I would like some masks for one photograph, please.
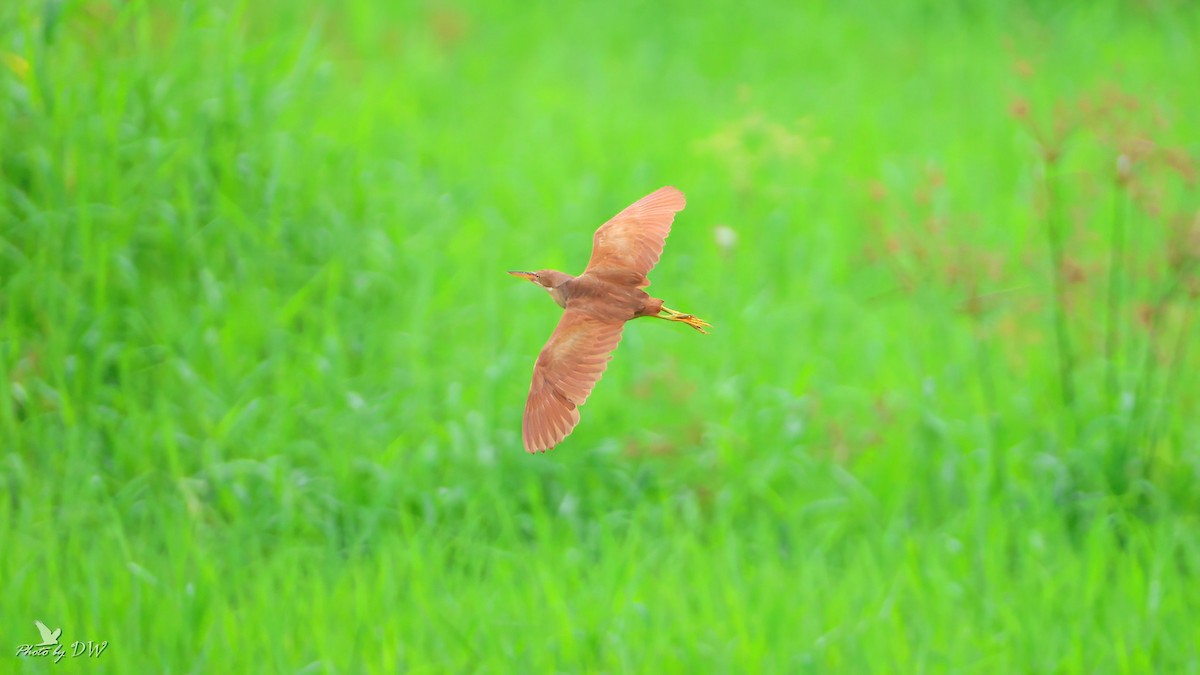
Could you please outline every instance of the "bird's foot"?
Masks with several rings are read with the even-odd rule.
[[[658,318],[685,323],[703,334],[709,334],[705,328],[710,328],[711,324],[693,315],[682,313],[664,306],[660,311]]]

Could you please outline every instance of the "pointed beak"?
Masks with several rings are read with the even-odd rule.
[[[536,274],[532,272],[516,271],[508,271],[508,274],[522,278],[532,282],[536,279]]]

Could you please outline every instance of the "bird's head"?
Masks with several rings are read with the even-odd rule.
[[[508,271],[510,275],[520,277],[549,289],[557,286],[571,277],[564,273],[553,270],[541,270],[533,272],[515,271]]]

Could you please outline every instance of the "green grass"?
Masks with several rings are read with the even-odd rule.
[[[1200,672],[1200,403],[1197,295],[1200,14],[1187,3],[773,3],[582,3],[521,9],[505,3],[22,1],[0,9],[0,672],[459,672]],[[544,295],[505,270],[584,267],[595,226],[630,202],[666,183],[688,193],[650,291],[717,326],[710,337],[665,322],[634,322],[572,436],[543,457],[522,453],[519,424],[534,359],[560,312]],[[13,656],[37,637],[34,619],[63,630],[62,641],[109,641],[92,664]],[[737,233],[735,247],[718,244],[718,225]]]

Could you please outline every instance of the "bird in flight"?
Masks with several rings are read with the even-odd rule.
[[[650,284],[647,276],[659,260],[676,213],[686,207],[685,197],[680,191],[668,185],[631,204],[595,231],[591,258],[582,275],[576,277],[556,270],[508,273],[541,285],[565,312],[537,359],[523,418],[523,441],[527,453],[544,452],[561,442],[580,422],[578,407],[583,405],[605,370],[620,340],[625,322],[640,317],[652,317],[684,323],[704,334],[710,324],[692,315],[670,309],[642,289]]]
[[[39,620],[35,620],[35,624],[40,634],[42,641],[38,646],[53,646],[58,644],[58,639],[62,632],[62,628],[58,628],[52,631],[44,624]]]

